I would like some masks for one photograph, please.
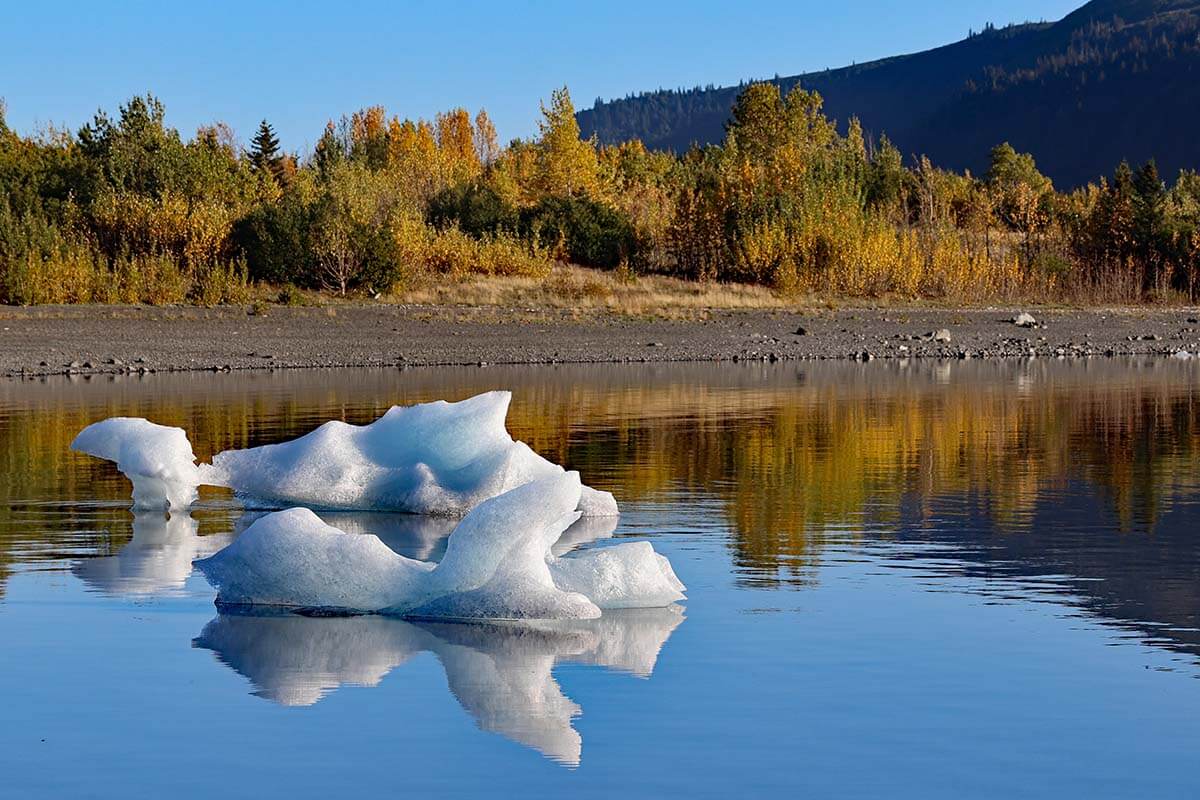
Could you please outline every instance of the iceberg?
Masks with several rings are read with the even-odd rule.
[[[503,735],[569,767],[580,764],[583,740],[571,724],[581,708],[562,693],[552,671],[562,663],[596,666],[649,679],[665,642],[685,617],[679,605],[662,608],[609,612],[597,620],[557,622],[483,623],[411,622],[387,617],[313,618],[291,615],[217,614],[193,641],[193,647],[210,650],[216,659],[250,681],[255,695],[285,706],[312,706],[341,686],[374,687],[391,671],[424,652],[433,653],[444,668],[450,691],[482,730]]]
[[[552,550],[564,532],[582,516],[578,509],[583,488],[577,472],[563,472],[529,482],[480,503],[460,521],[448,538],[444,557],[436,564],[399,555],[376,536],[350,534],[326,524],[311,510],[298,507],[257,518],[230,546],[195,564],[217,590],[218,607],[267,606],[304,612],[376,613],[417,618],[456,619],[594,619],[605,609],[664,606],[684,598],[684,588],[667,561],[647,543],[630,543],[556,556]]]
[[[71,449],[116,463],[119,470],[129,478],[133,486],[133,506],[135,510],[187,510],[197,499],[197,488],[200,483],[200,473],[186,432],[181,428],[158,425],[144,419],[117,417],[92,424],[79,433],[71,444]]]
[[[135,507],[183,509],[195,502],[199,484],[227,487],[252,505],[277,508],[296,505],[320,509],[390,511],[460,518],[487,499],[538,479],[565,473],[563,468],[538,455],[528,445],[514,440],[504,427],[512,393],[498,390],[453,403],[442,401],[392,408],[374,422],[360,426],[333,420],[292,441],[218,453],[209,464],[197,465],[185,431],[140,419],[112,418],[88,426],[76,438],[71,448],[112,461],[133,481]],[[589,517],[613,516],[619,512],[612,494],[582,487],[577,509]]]

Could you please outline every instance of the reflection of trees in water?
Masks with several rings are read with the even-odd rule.
[[[736,561],[755,581],[770,580],[780,571],[798,580],[824,544],[868,527],[876,531],[897,525],[902,506],[918,519],[933,520],[935,502],[949,498],[982,510],[990,525],[1000,532],[1030,532],[1039,503],[1054,502],[1070,482],[1083,482],[1104,499],[1103,508],[1121,529],[1151,529],[1182,484],[1193,485],[1200,448],[1200,399],[1187,385],[1149,382],[1136,387],[1098,382],[1017,390],[1009,383],[862,387],[816,384],[766,398],[754,393],[738,408],[725,396],[711,417],[700,403],[683,409],[693,413],[671,424],[643,423],[633,407],[626,423],[608,434],[627,457],[589,467],[586,453],[569,450],[568,461],[591,474],[608,464],[607,486],[626,499],[674,488],[721,495],[735,536],[732,543]]]
[[[377,616],[331,618],[219,615],[207,624],[192,644],[212,651],[217,659],[248,679],[259,696],[283,705],[311,705],[341,685],[375,687],[390,671],[425,651],[434,654],[443,666],[450,691],[483,731],[498,733],[570,766],[580,763],[583,741],[571,723],[582,709],[564,694],[551,671],[560,664],[571,663],[603,667],[649,678],[664,643],[684,618],[679,606],[663,608],[609,611],[600,619],[583,621],[467,624],[405,621]]]
[[[76,432],[90,421],[117,414],[142,416],[188,429],[198,456],[293,437],[332,417],[360,423],[375,418],[393,403],[462,396],[503,385],[517,389],[509,424],[511,431],[548,457],[584,471],[589,482],[627,501],[698,491],[722,501],[733,532],[731,548],[742,575],[757,581],[801,580],[826,541],[898,523],[901,506],[919,519],[932,519],[935,503],[951,498],[975,508],[999,531],[1029,531],[1039,503],[1051,502],[1071,481],[1081,481],[1103,498],[1104,509],[1123,530],[1152,529],[1178,489],[1196,473],[1200,427],[1195,368],[1181,364],[1125,365],[1109,362],[1010,364],[969,362],[903,368],[895,364],[750,367],[607,368],[331,373],[237,376],[192,376],[87,386],[80,383],[0,386],[0,467],[0,572],[17,551],[23,559],[58,556],[81,526],[97,527],[92,514],[68,503],[97,499],[127,505],[128,487],[109,465],[66,452]],[[228,529],[228,515],[198,516],[201,534]]]

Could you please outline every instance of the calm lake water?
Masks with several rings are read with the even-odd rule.
[[[522,796],[623,797],[1198,797],[1200,789],[1200,367],[1178,361],[508,368],[165,376],[0,384],[0,797]],[[135,415],[187,428],[199,455],[291,438],[330,418],[365,423],[393,404],[462,397],[497,387],[515,391],[509,429],[547,457],[579,470],[588,484],[615,492],[623,511],[618,523],[568,531],[583,548],[643,537],[668,556],[690,594],[682,607],[605,615],[599,622],[531,626],[413,623],[376,617],[218,616],[209,587],[190,562],[223,546],[250,521],[229,494],[208,491],[191,517],[130,514],[128,485],[110,464],[67,452],[69,441],[86,423],[112,415]],[[446,525],[383,514],[330,514],[327,521],[351,531],[374,532],[407,556],[440,558]]]

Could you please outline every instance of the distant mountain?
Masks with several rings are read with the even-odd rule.
[[[827,115],[842,122],[856,115],[870,135],[886,134],[906,155],[927,155],[939,166],[978,173],[986,169],[989,148],[1005,140],[1034,155],[1040,167],[1063,189],[1110,173],[1122,159],[1138,163],[1155,157],[1163,174],[1200,166],[1200,0],[1093,0],[1058,22],[991,28],[944,47],[839,69],[774,79],[786,91],[797,84],[823,94]],[[583,132],[609,144],[639,137],[651,148],[681,151],[692,145],[720,142],[731,105],[742,87],[710,87],[678,91],[655,91],[597,104],[577,114]]]

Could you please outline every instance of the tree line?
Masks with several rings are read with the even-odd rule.
[[[245,303],[254,284],[374,296],[471,274],[547,276],[555,263],[567,262],[624,273],[662,273],[703,281],[742,281],[769,285],[782,293],[821,292],[860,297],[903,296],[973,301],[1005,298],[1116,301],[1194,300],[1200,288],[1200,176],[1185,171],[1166,184],[1152,163],[1117,166],[1113,174],[1072,192],[1057,192],[1029,155],[1002,144],[993,150],[985,176],[940,170],[926,158],[906,158],[885,138],[870,142],[855,119],[840,133],[816,93],[758,82],[743,88],[721,142],[677,155],[649,150],[637,140],[607,147],[581,137],[570,95],[559,88],[543,106],[538,136],[501,145],[486,111],[451,110],[430,120],[402,120],[375,106],[329,123],[311,153],[285,153],[265,120],[246,149],[223,124],[201,128],[189,141],[165,123],[165,108],[154,96],[134,97],[112,117],[102,111],[80,129],[21,136],[7,126],[0,106],[0,303],[68,302]]]

